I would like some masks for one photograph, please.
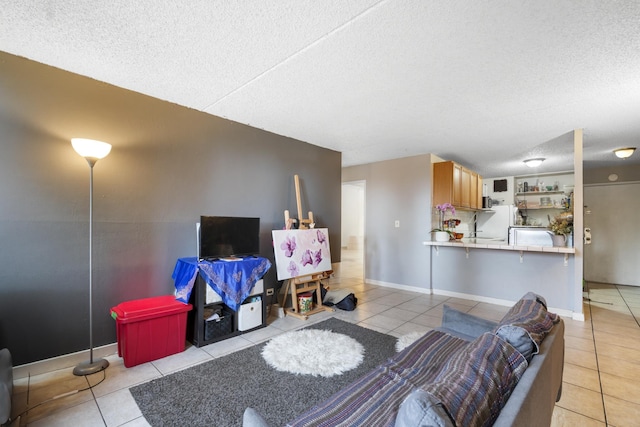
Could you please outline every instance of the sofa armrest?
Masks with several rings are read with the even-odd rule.
[[[555,403],[561,395],[564,363],[564,322],[560,320],[540,344],[540,353],[533,357],[527,369],[517,385],[495,423],[493,427],[545,427],[551,424]]]
[[[11,412],[11,398],[13,387],[13,380],[12,359],[9,350],[5,348],[6,349],[0,349],[0,425],[4,425],[9,420]]]
[[[488,320],[466,313],[454,309],[445,304],[443,308],[442,326],[439,329],[450,334],[468,341],[472,341],[480,336],[484,333],[493,331],[499,323]]]

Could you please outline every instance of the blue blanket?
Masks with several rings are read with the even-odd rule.
[[[223,302],[233,311],[237,311],[243,301],[247,298],[256,282],[261,279],[271,266],[269,259],[258,257],[250,257],[235,261],[200,261],[195,257],[181,258],[177,260],[172,277],[175,281],[176,299],[188,303],[190,295],[198,273],[201,274],[208,286],[221,296]]]

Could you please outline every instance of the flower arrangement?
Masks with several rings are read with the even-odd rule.
[[[450,210],[453,215],[455,215],[456,211],[454,206],[449,203],[443,203],[445,204],[436,205],[436,209],[440,212],[442,216],[446,213],[447,210]]]
[[[565,236],[571,234],[573,231],[573,223],[572,218],[564,217],[558,215],[551,219],[548,228],[553,234],[558,235],[563,235]]]
[[[456,211],[454,206],[449,203],[444,203],[442,204],[436,205],[436,210],[438,213],[438,228],[433,229],[432,231],[445,231],[450,232],[446,228],[451,225],[449,223],[444,221],[445,212],[450,211],[454,216]]]

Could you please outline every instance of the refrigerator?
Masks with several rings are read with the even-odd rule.
[[[493,238],[502,239],[506,242],[508,239],[509,227],[514,225],[515,217],[515,205],[497,205],[488,210],[479,211],[477,216],[476,233],[477,237],[482,238]]]

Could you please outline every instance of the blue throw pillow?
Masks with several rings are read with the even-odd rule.
[[[534,354],[538,351],[533,340],[531,338],[527,330],[519,326],[511,325],[505,325],[499,327],[496,332],[496,335],[511,345],[525,357],[529,363]]]
[[[483,334],[483,333],[492,331],[498,324],[495,322],[488,320],[466,313],[454,309],[445,304],[443,307],[442,328],[448,332],[452,332],[459,337],[471,341]]]
[[[255,409],[249,407],[245,409],[243,416],[243,420],[242,427],[269,427],[266,421]]]
[[[416,389],[407,397],[401,405],[395,423],[395,427],[454,427],[454,424],[443,407],[440,401],[424,390]]]

